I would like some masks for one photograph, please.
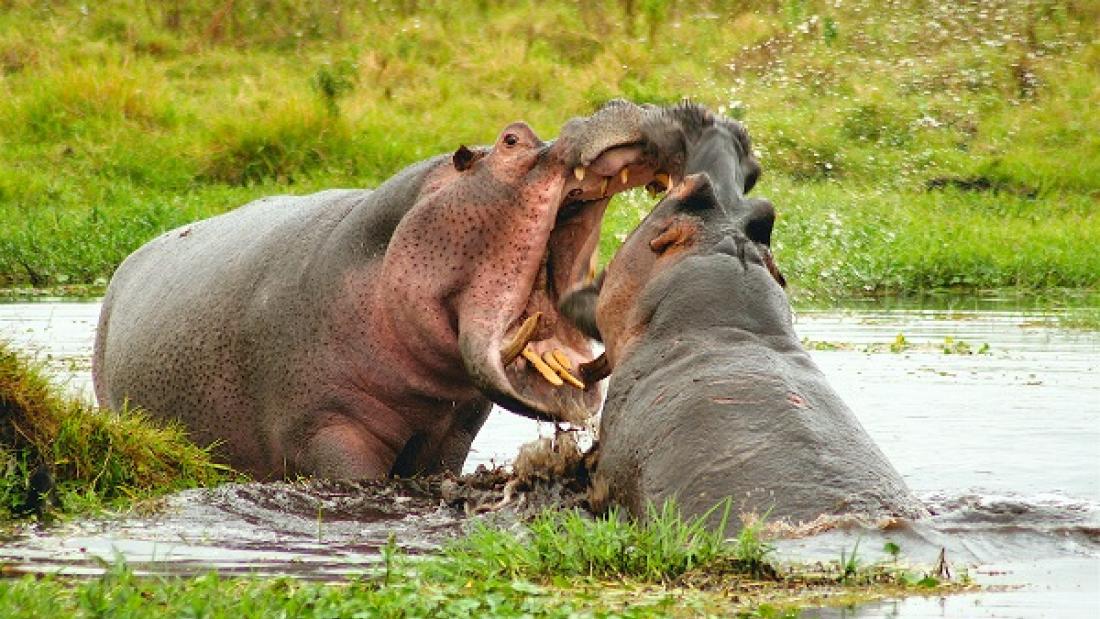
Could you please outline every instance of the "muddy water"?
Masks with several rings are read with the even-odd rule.
[[[955,569],[966,569],[980,583],[1022,585],[1012,591],[892,602],[844,611],[819,610],[821,617],[1030,616],[1045,610],[1052,616],[1093,616],[1100,607],[1100,337],[1100,332],[1063,330],[1052,326],[1052,315],[1024,310],[863,310],[799,312],[796,327],[825,373],[908,483],[936,514],[926,522],[869,525],[833,522],[827,531],[779,541],[783,557],[835,559],[858,542],[860,557],[878,559],[886,538],[901,544],[903,560],[930,564],[943,546]],[[71,524],[43,531],[28,531],[0,545],[0,560],[29,570],[98,571],[97,557],[110,560],[119,555],[146,571],[189,571],[214,567],[229,571],[289,572],[325,578],[356,571],[377,560],[377,548],[394,532],[399,543],[414,552],[432,547],[462,527],[457,513],[429,501],[413,487],[379,491],[344,484],[237,486],[176,494],[156,516]],[[94,303],[0,304],[0,335],[41,357],[72,392],[89,394],[89,359],[98,305]],[[551,428],[496,410],[475,444],[466,467],[511,461],[520,444],[551,432]]]

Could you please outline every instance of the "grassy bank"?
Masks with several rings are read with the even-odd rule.
[[[223,578],[214,573],[194,578],[141,578],[120,564],[98,579],[68,581],[60,578],[0,580],[0,617],[67,617],[74,616],[151,617],[174,616],[230,617],[276,616],[311,617],[479,617],[646,617],[695,616],[796,617],[800,606],[839,600],[849,603],[890,595],[946,593],[968,587],[965,583],[942,583],[927,575],[884,565],[861,565],[855,556],[825,566],[772,568],[770,546],[759,537],[759,528],[748,527],[737,542],[726,542],[704,530],[699,522],[685,521],[668,505],[646,525],[620,522],[614,516],[592,519],[573,512],[547,512],[525,527],[504,529],[482,524],[435,555],[414,560],[400,554],[392,544],[383,550],[381,564],[365,576],[340,584],[322,584],[290,579]]]
[[[758,192],[774,199],[780,212],[776,251],[789,279],[806,295],[1006,286],[1027,289],[1098,286],[1100,167],[1100,49],[1097,4],[1083,1],[1007,0],[980,3],[678,0],[503,3],[494,1],[333,3],[312,7],[281,0],[203,0],[187,3],[0,0],[0,286],[102,283],[126,254],[165,228],[224,211],[259,196],[341,186],[373,186],[410,162],[464,143],[488,143],[507,122],[523,117],[547,138],[567,119],[615,96],[668,104],[686,95],[748,123],[766,171]],[[639,195],[617,200],[606,230],[605,258],[648,205]]]
[[[229,477],[225,468],[212,462],[208,452],[190,443],[179,427],[159,427],[137,411],[112,412],[96,410],[86,404],[62,396],[42,372],[0,341],[0,528],[12,517],[37,516],[129,508],[146,500],[189,487],[213,484]]]

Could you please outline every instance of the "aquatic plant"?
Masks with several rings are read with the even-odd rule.
[[[887,553],[896,564],[900,555],[901,550],[900,546],[896,543],[888,540],[888,541],[884,543],[883,551]]]
[[[910,344],[902,332],[895,337],[895,339],[889,346],[890,352],[897,353],[903,352],[909,348]]]
[[[647,518],[639,521],[629,519],[617,508],[610,509],[607,514],[595,517],[577,510],[543,512],[527,525],[521,537],[483,522],[476,522],[469,534],[444,548],[444,555],[462,568],[498,575],[550,578],[557,576],[583,576],[601,579],[614,578],[630,578],[647,582],[666,582],[732,551],[721,533],[729,510],[726,505],[720,529],[708,526],[708,515],[684,520],[675,502],[667,501],[660,507],[650,505]]]
[[[857,537],[850,554],[846,554],[846,549],[841,549],[840,559],[838,564],[841,570],[840,577],[841,582],[847,582],[858,574],[860,570],[860,560],[858,557],[858,550],[861,539]]]
[[[101,411],[81,401],[60,395],[60,390],[47,379],[42,368],[28,361],[0,340],[0,473],[0,520],[14,516],[39,515],[53,511],[66,512],[88,511],[108,507],[128,507],[138,501],[190,487],[214,484],[230,477],[226,468],[213,462],[208,451],[190,443],[181,427],[156,424],[138,410]]]
[[[765,539],[765,526],[770,510],[761,517],[752,517],[746,518],[737,536],[735,554],[736,560],[748,574],[757,577],[762,577],[768,575],[774,575],[773,558],[775,546]]]

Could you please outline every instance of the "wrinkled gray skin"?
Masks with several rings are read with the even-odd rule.
[[[648,505],[674,497],[687,515],[702,515],[729,496],[733,513],[750,512],[795,522],[812,520],[823,514],[857,514],[867,516],[920,516],[926,512],[804,350],[793,328],[791,311],[768,249],[773,214],[769,202],[744,197],[754,177],[747,134],[732,122],[714,120],[698,108],[680,109],[682,134],[687,154],[684,179],[630,235],[597,285],[563,300],[564,313],[580,323],[594,319],[583,310],[595,306],[594,322],[606,346],[612,373],[601,422],[596,483],[606,484],[611,500],[642,518]],[[741,525],[734,516],[727,531],[735,531]],[[600,294],[593,304],[591,294],[597,286]]]
[[[579,422],[594,413],[602,397],[600,386],[554,388],[532,371],[522,357],[506,363],[500,351],[528,316],[543,314],[531,344],[537,354],[560,348],[577,364],[592,359],[588,341],[556,312],[559,293],[582,282],[599,237],[599,224],[611,194],[652,180],[656,152],[644,144],[641,122],[649,110],[615,101],[588,118],[570,120],[557,141],[545,144],[522,122],[507,126],[492,147],[459,150],[409,167],[375,190],[331,190],[308,196],[264,198],[226,214],[166,232],[131,255],[114,274],[104,301],[95,344],[93,375],[99,403],[116,409],[128,402],[159,418],[181,421],[198,444],[217,443],[216,453],[234,467],[260,478],[299,474],[351,479],[459,470],[493,402],[533,418]],[[618,177],[624,166],[631,172],[629,184]],[[572,170],[587,165],[583,182]]]

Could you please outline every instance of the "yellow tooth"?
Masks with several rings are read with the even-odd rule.
[[[562,378],[556,373],[528,346],[523,349],[522,356],[541,374],[544,379],[555,387],[559,387],[564,384]]]
[[[502,364],[506,366],[516,359],[527,345],[537,329],[541,316],[541,312],[538,312],[528,317],[515,333],[511,341],[503,345],[500,352],[501,356]]]
[[[620,180],[623,185],[626,185],[629,179],[630,174],[628,169],[629,168],[625,167],[620,170],[619,175]]]
[[[584,390],[585,384],[579,380],[569,372],[558,359],[558,355],[561,354],[560,348],[552,352],[548,351],[543,353],[542,357],[546,364],[562,379],[578,389]]]
[[[663,173],[659,173],[654,176],[656,180],[664,185],[666,189],[671,189],[671,179],[669,174]]]
[[[603,197],[607,192],[608,184],[609,186],[610,177],[604,177],[601,182],[600,191],[600,196]]]
[[[564,381],[569,383],[576,388],[583,391],[585,388],[585,384],[578,379],[569,372],[563,368],[559,373],[560,377],[565,380]]]
[[[575,178],[579,181],[583,181],[585,177],[586,171],[583,166],[576,166],[573,171]]]
[[[551,351],[547,351],[542,354],[543,360],[551,369],[560,374],[564,369],[557,360]]]
[[[568,371],[572,371],[573,367],[572,363],[569,358],[562,349],[559,348],[554,350],[552,354],[561,367]]]

